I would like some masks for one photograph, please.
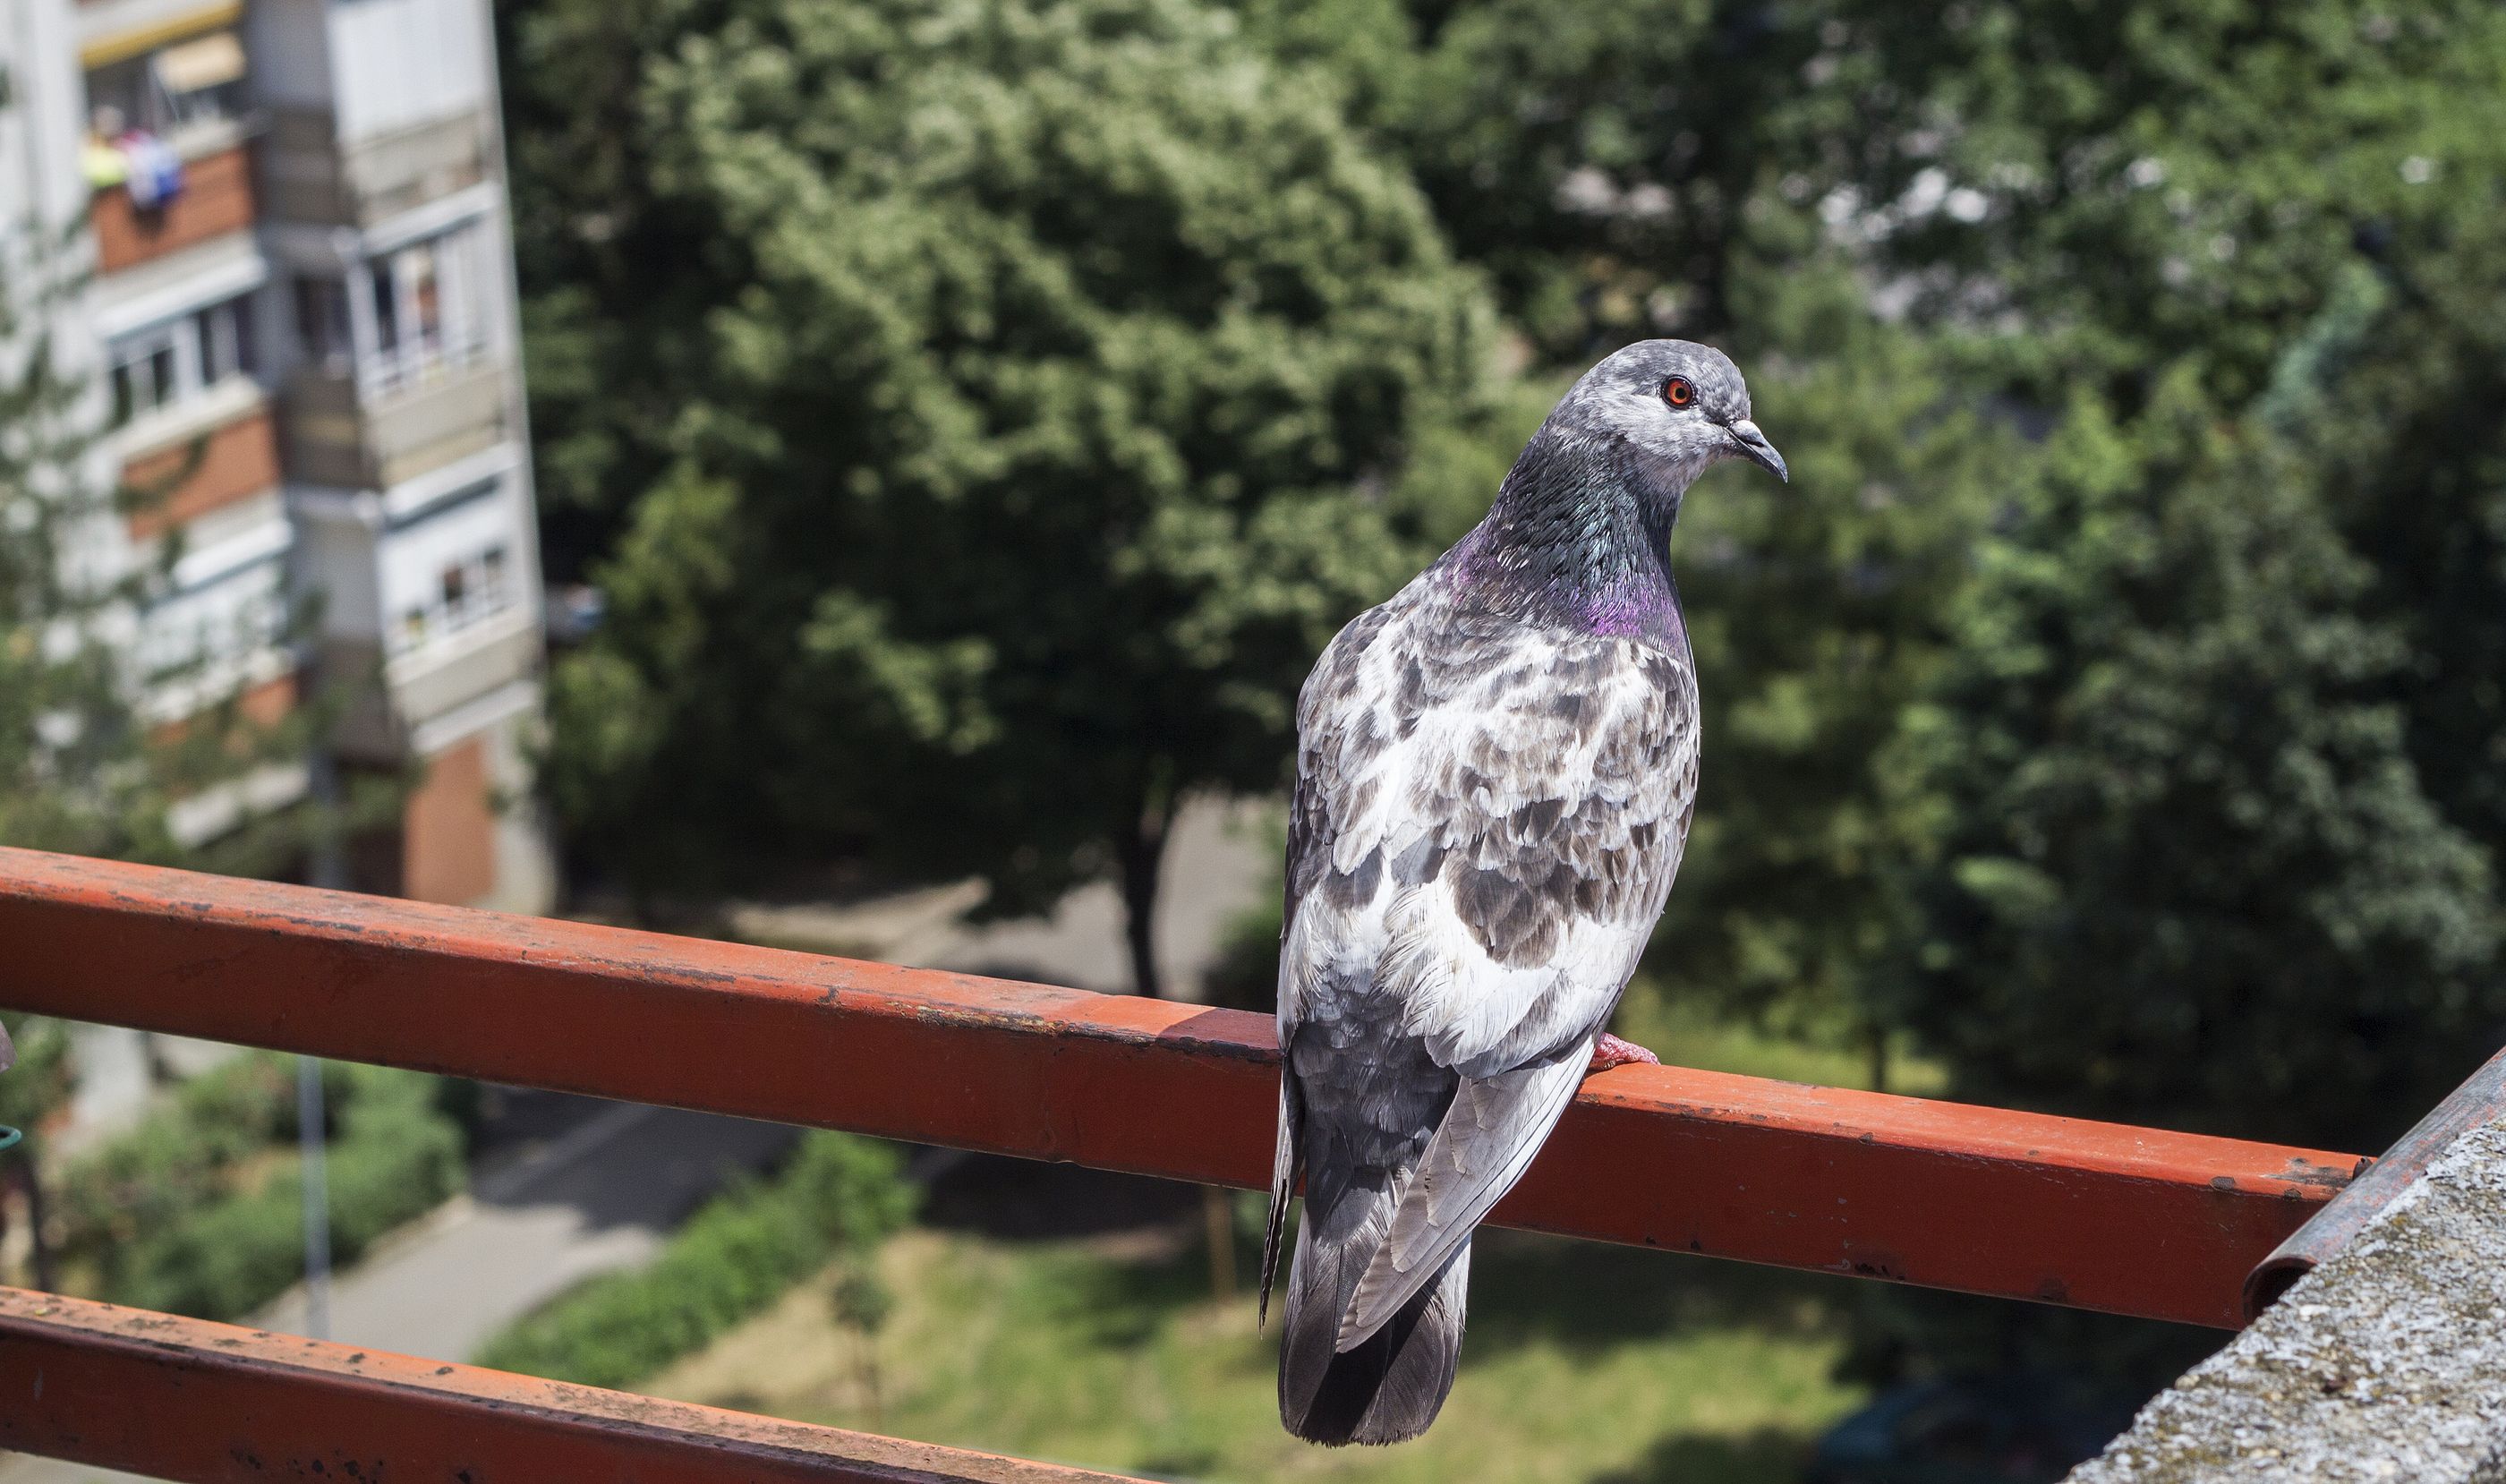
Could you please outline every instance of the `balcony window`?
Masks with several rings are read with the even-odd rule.
[[[510,580],[508,548],[499,543],[442,566],[427,598],[405,609],[398,631],[396,648],[402,654],[470,628],[514,606],[516,597]]]
[[[203,585],[158,594],[143,611],[136,655],[143,675],[154,685],[181,679],[223,686],[250,660],[284,645],[289,623],[282,561],[268,561],[210,579]]]
[[[245,110],[246,56],[237,35],[230,30],[218,30],[102,66],[87,74],[87,94],[99,132],[110,138],[131,128],[180,144],[185,136],[239,117]]]
[[[109,348],[110,381],[117,421],[126,421],[161,410],[178,407],[233,380],[254,374],[255,360],[251,332],[251,294],[245,294],[115,339]]]
[[[380,395],[426,384],[475,361],[484,345],[485,310],[482,295],[483,258],[477,228],[466,227],[399,248],[368,262],[359,271],[370,309],[373,347],[364,360],[362,381]]]
[[[489,266],[480,229],[471,224],[392,249],[352,267],[342,278],[310,273],[297,277],[294,294],[298,332],[304,357],[328,375],[344,375],[353,368],[363,396],[383,397],[432,384],[478,361],[485,348],[490,310],[485,292]]]

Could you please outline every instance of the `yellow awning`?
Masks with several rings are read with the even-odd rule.
[[[195,40],[166,48],[156,54],[153,65],[160,83],[168,93],[186,93],[240,80],[246,71],[246,55],[233,30],[220,30]]]
[[[82,46],[78,55],[82,68],[90,70],[136,56],[209,30],[232,25],[242,18],[243,0],[217,0],[213,2],[141,26],[92,39]]]

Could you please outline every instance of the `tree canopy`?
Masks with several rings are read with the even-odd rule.
[[[1337,624],[1400,582],[1455,519],[1448,474],[1486,408],[1492,321],[1475,276],[1452,262],[1417,191],[1368,148],[1324,79],[1266,57],[1226,15],[1176,0],[830,6],[753,0],[690,19],[638,73],[622,119],[650,171],[651,213],[689,235],[664,354],[678,367],[667,416],[584,461],[653,468],[596,571],[613,615],[604,634],[555,672],[553,788],[587,855],[627,874],[729,881],[770,861],[847,848],[914,869],[982,872],[1001,908],[1041,904],[1072,880],[1106,871],[1124,885],[1142,987],[1156,987],[1144,936],[1165,827],[1191,791],[1274,787],[1300,678]],[[553,458],[605,440],[562,389],[554,400]],[[597,342],[600,306],[551,304],[543,333]]]

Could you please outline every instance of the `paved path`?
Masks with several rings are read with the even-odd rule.
[[[465,1359],[504,1325],[584,1277],[647,1261],[670,1229],[733,1173],[770,1164],[798,1135],[787,1126],[574,1098],[580,1107],[564,1133],[477,1174],[472,1191],[390,1239],[333,1285],[331,1338],[401,1354]],[[969,927],[958,918],[981,899],[980,889],[962,886],[908,894],[858,907],[750,907],[733,915],[741,935],[791,946],[1113,992],[1128,988],[1119,898],[1109,886],[1071,892],[1050,917]],[[1156,942],[1162,969],[1181,995],[1193,993],[1228,923],[1268,887],[1271,850],[1257,811],[1205,805],[1185,812],[1170,847]],[[23,1458],[0,1465],[0,1484],[88,1484],[139,1477],[48,1460]],[[305,1316],[301,1293],[291,1293],[255,1320],[259,1326],[302,1333]]]

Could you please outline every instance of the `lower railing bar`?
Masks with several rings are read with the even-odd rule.
[[[1271,1021],[1246,1013],[0,849],[0,1006],[291,1051],[1211,1183],[1261,1188],[1271,1170],[1277,1060]],[[1553,1233],[2228,1327],[2239,1324],[2244,1275],[2351,1176],[2355,1156],[1678,1068],[1629,1066],[1593,1077],[1495,1221]]]
[[[440,1481],[444,1484],[548,1484],[568,1480],[670,1480],[674,1484],[945,1484],[955,1480],[1003,1484],[1123,1484],[1113,1475],[783,1421],[35,1292],[0,1287],[0,1447],[182,1481]]]

